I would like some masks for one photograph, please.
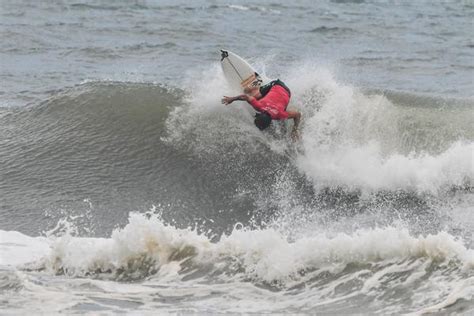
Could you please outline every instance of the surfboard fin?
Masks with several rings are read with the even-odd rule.
[[[221,61],[222,61],[226,58],[228,57],[228,52],[224,50],[221,50]]]

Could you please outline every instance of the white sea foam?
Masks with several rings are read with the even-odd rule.
[[[302,131],[302,142],[305,152],[297,158],[297,163],[301,170],[313,179],[316,187],[338,186],[371,190],[395,190],[400,189],[434,193],[446,187],[471,185],[474,179],[474,142],[466,140],[445,139],[442,151],[430,149],[429,144],[421,143],[407,152],[406,144],[416,137],[417,130],[407,131],[410,120],[421,120],[410,124],[418,124],[420,129],[424,129],[424,119],[421,115],[414,117],[413,111],[402,110],[382,95],[368,96],[351,86],[339,83],[328,69],[314,66],[296,66],[298,71],[289,73],[288,83],[293,89],[293,104],[303,112],[304,120]],[[445,128],[441,120],[439,129]],[[425,130],[426,134],[437,130]]]
[[[49,252],[50,248],[49,243],[51,242],[47,238],[39,237],[34,238],[15,231],[4,231],[0,230],[0,267],[18,267],[31,262],[38,261],[42,258]]]
[[[446,151],[438,155],[420,154],[401,155],[396,153],[383,157],[377,144],[373,142],[364,146],[342,146],[329,151],[322,151],[316,147],[310,147],[298,160],[298,164],[303,171],[316,181],[317,186],[340,186],[352,188],[359,188],[372,190],[395,190],[400,189],[436,193],[441,189],[455,186],[462,187],[470,185],[474,177],[474,171],[472,163],[472,154],[474,150],[474,143],[468,144],[460,142],[455,143]],[[305,137],[306,144],[311,143],[312,139]]]
[[[83,238],[66,235],[52,239],[28,237],[16,232],[2,232],[2,249],[7,249],[6,245],[21,243],[25,246],[8,249],[19,253],[5,255],[2,264],[16,264],[25,262],[23,247],[36,247],[37,251],[28,258],[31,262],[39,259],[39,253],[46,259],[45,266],[53,272],[62,271],[72,275],[83,275],[97,271],[112,271],[125,268],[143,256],[151,260],[158,268],[173,261],[179,262],[189,257],[197,264],[222,264],[224,259],[233,258],[243,265],[246,274],[265,281],[282,280],[296,276],[299,271],[307,269],[321,269],[335,264],[364,263],[374,263],[385,260],[405,260],[422,258],[442,263],[455,262],[464,269],[474,269],[474,252],[464,246],[462,241],[445,232],[423,236],[413,236],[404,228],[390,227],[358,230],[351,234],[340,233],[334,236],[328,236],[324,233],[289,241],[284,235],[273,229],[252,230],[236,229],[228,236],[223,236],[220,241],[213,243],[207,237],[189,229],[179,229],[165,224],[157,217],[148,218],[138,213],[131,213],[128,224],[122,229],[115,230],[109,238]],[[22,254],[23,260],[17,261],[18,254]]]
[[[474,251],[466,247],[462,241],[445,232],[429,235],[413,235],[403,227],[383,227],[371,229],[360,229],[350,234],[341,233],[331,236],[322,232],[290,241],[285,235],[273,229],[237,229],[213,243],[205,236],[190,229],[180,229],[167,225],[158,217],[132,213],[126,226],[122,229],[116,229],[109,238],[89,238],[73,237],[68,234],[59,237],[33,238],[14,232],[1,232],[2,265],[24,267],[45,268],[48,275],[65,274],[71,277],[91,277],[98,279],[150,279],[132,289],[109,283],[94,283],[94,287],[104,288],[108,292],[123,299],[136,293],[147,296],[154,295],[146,285],[158,282],[161,293],[173,292],[173,296],[188,295],[195,292],[195,286],[199,286],[205,294],[210,289],[204,284],[217,278],[220,290],[226,292],[231,288],[235,296],[240,298],[239,310],[270,310],[309,306],[322,306],[359,295],[365,295],[376,298],[385,295],[387,288],[420,287],[431,295],[413,296],[419,306],[430,310],[451,304],[454,299],[471,297],[470,283],[462,281],[474,272]],[[271,293],[258,292],[253,300],[249,298],[249,294],[258,290],[251,285],[261,283],[274,285],[283,292],[275,293],[279,298],[277,306],[270,307],[267,303],[255,304],[268,301]],[[238,307],[233,300],[229,302],[216,299],[209,292],[203,299],[203,304],[213,303],[230,311]],[[53,295],[54,289],[42,290],[36,285],[27,283],[27,288],[42,297]],[[308,290],[287,297],[286,291],[305,283]],[[27,258],[24,248],[37,250]],[[10,247],[6,253],[5,246],[22,243],[21,247]],[[386,305],[384,312],[395,312],[400,306],[392,310]],[[59,296],[57,306],[65,304]],[[17,254],[22,255],[22,260],[15,259]],[[203,271],[192,277],[194,271]],[[192,281],[183,282],[183,276]],[[319,303],[315,305],[313,300],[317,297]],[[347,290],[340,290],[353,283]],[[68,286],[75,284],[73,278]],[[70,297],[74,302],[79,298]]]

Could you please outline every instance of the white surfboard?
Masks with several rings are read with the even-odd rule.
[[[247,87],[258,87],[269,82],[271,80],[266,77],[258,74],[250,64],[242,58],[236,54],[225,50],[221,50],[221,64],[225,77],[232,88],[239,91],[243,91]]]

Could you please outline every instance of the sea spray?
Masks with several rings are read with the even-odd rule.
[[[287,78],[281,78],[290,85],[293,93],[289,107],[297,109],[303,113],[303,122],[301,126],[301,149],[297,153],[295,162],[299,170],[310,178],[317,190],[329,187],[342,187],[347,189],[374,192],[381,190],[405,190],[423,193],[427,192],[435,194],[455,188],[469,188],[474,178],[472,162],[473,143],[454,130],[460,127],[444,124],[446,115],[468,129],[463,133],[468,137],[474,132],[463,107],[454,107],[448,112],[440,110],[439,117],[430,116],[429,125],[426,117],[416,112],[424,109],[408,108],[395,104],[382,94],[367,94],[353,86],[339,82],[333,73],[325,66],[310,64],[296,64],[293,70],[287,70]],[[229,106],[220,105],[220,98],[229,89],[217,64],[212,71],[206,71],[206,75],[211,78],[211,82],[189,82],[189,96],[185,104],[175,109],[167,120],[169,138],[177,147],[186,144],[193,147],[197,155],[221,153],[226,156],[226,151],[238,149],[238,152],[256,152],[262,147],[268,148],[280,155],[291,150],[291,142],[287,135],[273,132],[260,133],[253,126],[250,106],[242,102],[235,102]],[[430,133],[436,133],[438,142],[433,144],[430,137]],[[280,131],[279,122],[274,122],[276,129]]]

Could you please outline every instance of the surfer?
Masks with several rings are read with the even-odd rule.
[[[264,130],[270,125],[272,120],[278,120],[293,119],[294,123],[291,135],[294,140],[299,139],[299,134],[298,129],[301,117],[301,113],[297,111],[287,111],[287,108],[291,95],[289,88],[281,81],[278,79],[260,87],[247,87],[244,91],[245,94],[233,97],[224,96],[222,99],[222,103],[228,105],[235,101],[247,101],[257,112],[254,119],[255,124],[260,130]]]

